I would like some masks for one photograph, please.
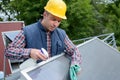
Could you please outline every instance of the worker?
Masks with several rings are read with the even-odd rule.
[[[63,52],[64,52],[71,56],[71,66],[77,65],[80,66],[81,62],[81,57],[80,53],[78,49],[72,42],[69,38],[66,33],[63,29],[58,28],[60,24],[63,19],[67,19],[66,14],[67,7],[66,6],[65,2],[62,0],[49,0],[44,8],[43,17],[37,22],[24,27],[16,37],[8,46],[5,50],[5,55],[10,59],[16,59],[20,60],[21,59],[25,59],[32,58],[36,60],[46,60],[49,58],[43,54],[42,53],[40,50],[42,48],[46,49],[49,55],[49,57],[53,57],[54,56],[62,53]]]

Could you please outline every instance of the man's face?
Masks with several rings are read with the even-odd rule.
[[[54,31],[60,24],[62,19],[51,14],[47,12],[44,12],[43,17],[44,15],[43,21],[44,19],[44,25],[43,25],[46,29],[48,31]]]

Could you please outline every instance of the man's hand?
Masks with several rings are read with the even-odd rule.
[[[31,49],[30,56],[32,58],[36,60],[40,60],[39,59],[43,60],[47,60],[49,58],[43,54],[39,49]]]

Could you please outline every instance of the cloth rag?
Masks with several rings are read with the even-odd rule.
[[[77,77],[77,72],[81,71],[80,70],[80,66],[76,65],[72,65],[74,66],[70,66],[70,79],[73,80],[78,80]]]

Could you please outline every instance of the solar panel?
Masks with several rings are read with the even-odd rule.
[[[6,35],[7,39],[8,37],[12,42],[16,36],[17,36],[20,31],[21,30],[18,30],[14,31],[7,31],[3,33]]]
[[[82,57],[82,63],[81,65],[82,69],[81,73],[78,77],[78,80],[120,80],[120,54],[117,50],[105,43],[99,39],[98,38],[94,38],[94,39],[88,41],[84,43],[79,45],[78,47],[81,53]]]
[[[40,63],[35,66],[33,66],[28,69],[28,68],[24,70],[21,71],[21,72],[24,77],[24,78],[21,79],[24,80],[24,79],[27,80],[69,80],[68,77],[69,75],[68,74],[70,61],[69,58],[68,58],[64,55],[63,54],[53,57],[47,61],[43,62]]]
[[[80,74],[79,76],[78,74],[78,80],[119,80],[120,78],[120,61],[120,52],[107,44],[99,39],[98,38],[94,38],[90,40],[77,46],[81,53],[82,57],[82,65],[81,63],[82,70]],[[49,60],[51,61],[46,62],[46,64],[38,65],[40,66],[35,66],[31,68],[27,68],[27,69],[21,71],[22,75],[23,75],[25,80],[70,80],[69,77],[69,63],[70,63],[69,59],[62,55],[55,59]]]

